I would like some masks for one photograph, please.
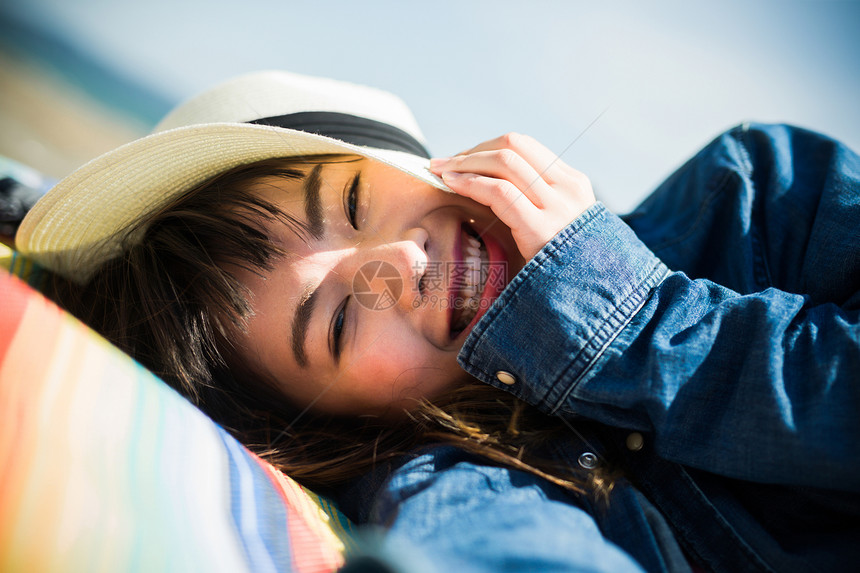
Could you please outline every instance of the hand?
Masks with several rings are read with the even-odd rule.
[[[582,173],[568,166],[549,150],[531,137],[510,132],[450,158],[431,159],[431,169],[455,192],[489,207],[500,220],[509,227],[520,252],[528,261],[560,231],[596,202],[589,179]]]

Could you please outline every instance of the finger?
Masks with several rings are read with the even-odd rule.
[[[510,132],[482,143],[458,155],[463,155],[485,151],[504,149],[510,149],[516,152],[528,162],[543,179],[552,185],[563,180],[569,167],[554,153],[532,137],[514,132]]]
[[[449,187],[458,194],[469,198],[490,208],[496,216],[511,229],[520,229],[526,227],[535,217],[540,212],[511,182],[478,174],[470,173],[444,172],[441,177]]]
[[[544,208],[552,190],[528,162],[512,150],[506,149],[487,151],[451,158],[440,165],[435,165],[431,168],[437,172],[447,171],[452,172],[477,174],[497,179],[509,181],[537,207]]]

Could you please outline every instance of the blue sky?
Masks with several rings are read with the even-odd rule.
[[[823,131],[860,149],[860,2],[831,0],[622,2],[540,1],[328,2],[157,0],[135,3],[112,0],[7,0],[2,9],[47,29],[80,47],[86,54],[176,101],[234,74],[265,68],[278,68],[365,83],[394,91],[411,105],[435,154],[450,154],[509,130],[531,134],[590,176],[601,199],[618,212],[630,209],[686,158],[723,129],[745,120],[792,122]]]

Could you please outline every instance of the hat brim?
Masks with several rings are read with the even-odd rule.
[[[125,246],[121,241],[123,232],[142,217],[153,212],[212,177],[237,166],[271,158],[311,156],[326,154],[355,154],[382,162],[437,188],[450,191],[439,178],[430,172],[428,160],[408,153],[355,145],[320,135],[270,126],[241,123],[213,123],[182,127],[156,133],[122,146],[91,161],[61,181],[35,205],[22,222],[16,237],[16,249],[46,268],[78,283],[85,283],[102,264],[119,255]]]

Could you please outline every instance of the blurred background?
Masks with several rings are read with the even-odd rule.
[[[368,84],[395,92],[411,105],[435,155],[448,155],[510,130],[531,134],[591,177],[600,198],[617,212],[629,210],[690,155],[724,129],[746,120],[795,123],[822,131],[860,149],[860,2],[831,0],[663,1],[534,1],[332,2],[157,0],[136,3],[116,0],[4,0],[0,7],[0,153],[58,178],[96,155],[146,133],[172,105],[232,75],[265,68],[277,68]]]

